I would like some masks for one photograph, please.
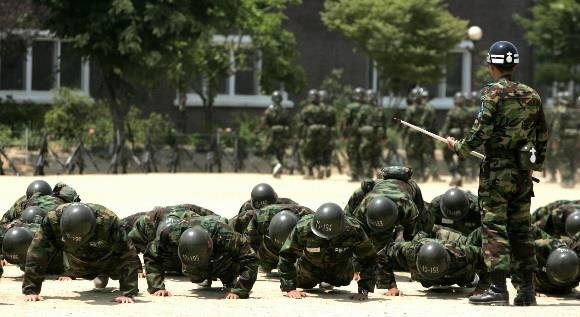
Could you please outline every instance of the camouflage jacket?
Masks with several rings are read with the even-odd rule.
[[[566,217],[576,209],[580,209],[580,200],[557,200],[553,202],[538,208],[532,212],[531,218],[531,222],[533,226],[540,229],[557,238],[563,235],[566,235],[565,226]]]
[[[536,239],[534,242],[538,264],[538,270],[535,275],[534,283],[537,291],[543,293],[556,294],[569,293],[580,284],[580,275],[571,283],[564,285],[555,284],[548,277],[546,271],[546,266],[547,260],[551,252],[561,247],[567,247],[573,250],[578,254],[580,254],[580,234],[572,238],[555,238],[544,232],[543,234],[536,234]]]
[[[29,198],[25,195],[19,198],[8,211],[7,210],[0,221],[0,231],[6,231],[11,223],[16,220],[21,218],[22,213],[27,207],[34,206],[38,206],[45,211],[53,210],[58,205],[65,203],[71,203],[81,201],[75,189],[64,183],[60,182],[54,186],[51,195],[44,195],[36,194]]]
[[[523,84],[509,80],[505,78],[501,78],[496,82],[489,85],[481,91],[482,99],[481,107],[474,123],[467,137],[457,141],[455,145],[455,151],[463,157],[467,157],[471,151],[483,144],[485,150],[486,160],[492,160],[495,168],[518,168],[518,162],[517,155],[522,147],[529,143],[534,144],[536,151],[533,169],[541,170],[544,159],[549,135],[540,97],[533,89]]]
[[[460,286],[467,286],[473,281],[475,274],[485,269],[480,246],[466,243],[467,238],[459,234],[449,234],[445,232],[440,232],[435,235],[439,238],[420,238],[409,241],[405,241],[395,242],[386,249],[389,263],[396,263],[399,267],[406,268],[411,274],[411,279],[421,282],[422,286],[429,287],[435,285],[450,285],[457,284]],[[446,249],[450,257],[449,267],[444,275],[436,280],[427,279],[418,271],[416,263],[417,259],[417,253],[422,245],[429,241],[434,241],[443,245]],[[377,284],[385,283],[387,285],[393,283],[390,281],[382,281]],[[445,227],[438,230],[441,231],[446,231]],[[443,237],[448,239],[441,239]]]
[[[344,137],[354,137],[358,135],[357,127],[358,128],[356,120],[357,114],[360,110],[362,104],[358,102],[353,102],[346,105],[344,112],[344,117],[343,122],[341,128]]]
[[[387,197],[397,204],[398,208],[398,219],[394,226],[401,225],[404,227],[404,232],[406,239],[411,239],[418,231],[429,230],[423,228],[424,223],[428,223],[428,218],[424,210],[424,203],[420,189],[416,183],[412,180],[404,181],[396,179],[386,179],[382,180],[376,180],[372,189],[365,195],[360,204],[353,209],[352,206],[348,206],[346,212],[361,222],[367,234],[379,250],[392,241],[393,236],[384,232],[378,233],[371,233],[366,223],[366,206],[374,197]],[[360,195],[360,191],[355,191],[353,195]],[[349,202],[357,200],[351,196]]]
[[[286,109],[280,105],[270,105],[264,112],[262,119],[263,121],[263,125],[268,128],[272,128],[274,126],[279,126],[288,127],[290,124],[290,117]]]
[[[200,227],[209,233],[213,243],[213,248],[208,267],[204,270],[186,270],[182,272],[193,279],[200,282],[205,279],[219,278],[233,274],[233,284],[230,291],[242,298],[247,298],[257,278],[257,272],[259,261],[247,238],[236,232],[228,225],[210,216],[201,216],[182,221],[170,227],[167,237],[159,237],[149,244],[144,254],[148,287],[148,292],[152,293],[165,289],[164,280],[164,273],[167,266],[174,267],[176,262],[181,263],[178,254],[178,243],[182,233],[189,228],[196,226]]]
[[[280,259],[278,267],[280,274],[281,290],[286,292],[296,289],[296,269],[295,264],[298,258],[311,267],[320,271],[327,271],[339,267],[346,267],[355,256],[361,268],[358,284],[359,289],[373,291],[375,286],[375,273],[377,258],[377,252],[374,246],[363,230],[359,221],[347,215],[344,232],[337,237],[329,240],[321,238],[314,234],[311,229],[311,224],[314,215],[308,215],[301,218],[282,247],[279,254]]]
[[[49,211],[37,231],[29,248],[26,262],[22,288],[23,294],[39,294],[49,262],[55,252],[62,252],[65,264],[64,271],[69,272],[67,264],[72,261],[83,264],[83,274],[95,277],[99,274],[108,273],[121,266],[119,279],[120,289],[124,296],[133,296],[138,294],[138,285],[137,272],[139,264],[136,260],[137,256],[134,246],[121,227],[120,221],[116,214],[100,204],[88,204],[94,210],[97,220],[95,232],[86,245],[80,247],[72,247],[63,243],[60,228],[60,220],[63,211],[69,204],[60,205],[54,210]],[[115,268],[108,266],[115,264]]]
[[[449,219],[444,217],[440,207],[440,203],[443,195],[436,196],[430,203],[426,203],[425,209],[427,214],[431,217],[433,217],[434,224],[441,225],[460,231],[462,234],[467,235],[477,228],[481,226],[481,217],[478,205],[478,197],[470,191],[465,191],[469,201],[469,211],[463,218],[456,220]]]
[[[455,106],[450,109],[447,115],[443,125],[441,129],[440,135],[447,136],[451,136],[457,138],[461,138],[464,134],[468,132],[473,122],[474,117],[471,111],[465,106]]]
[[[237,214],[241,214],[246,211],[250,210],[254,210],[255,208],[253,207],[251,199],[246,201],[245,201],[241,206]],[[280,197],[276,200],[275,204],[298,204],[298,203],[289,198],[280,198]],[[237,231],[240,232],[242,231]]]
[[[128,235],[133,242],[138,252],[143,252],[148,244],[155,239],[157,228],[160,223],[168,217],[174,217],[180,219],[186,219],[199,216],[211,216],[216,214],[211,211],[197,205],[187,204],[182,204],[178,205],[161,207],[155,207],[153,210],[146,212],[146,214],[138,218],[134,223]]]
[[[270,239],[268,231],[271,220],[277,213],[283,210],[288,210],[296,214],[300,218],[315,213],[310,208],[294,204],[274,204],[252,212],[247,212],[246,215],[251,219],[248,219],[246,228],[243,233],[247,235],[250,241],[252,248],[258,252],[258,254],[269,254],[273,256],[278,257],[279,250]]]

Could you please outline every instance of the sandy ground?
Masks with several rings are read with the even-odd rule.
[[[139,281],[140,292],[135,304],[116,304],[110,300],[118,294],[118,281],[110,281],[108,287],[103,290],[94,290],[92,282],[87,280],[77,280],[66,282],[55,281],[53,275],[46,278],[41,294],[45,300],[40,302],[24,302],[21,292],[21,270],[9,264],[0,280],[0,316],[75,316],[79,315],[150,316],[229,316],[233,315],[248,316],[445,316],[452,314],[459,316],[517,316],[542,315],[579,316],[580,301],[571,296],[565,297],[539,297],[537,307],[481,307],[470,305],[467,299],[468,289],[427,290],[418,283],[409,281],[409,274],[402,272],[398,274],[399,287],[405,294],[401,297],[384,297],[379,290],[370,295],[368,302],[352,302],[348,297],[350,293],[356,291],[356,283],[336,289],[331,292],[310,292],[307,298],[300,300],[285,298],[279,289],[279,281],[274,277],[268,277],[260,273],[250,298],[245,300],[224,300],[220,282],[215,282],[212,290],[202,290],[182,277],[171,277],[166,280],[167,289],[174,295],[163,299],[147,294],[145,278]],[[136,212],[149,210],[156,206],[163,206],[181,203],[194,203],[211,209],[228,218],[236,214],[241,203],[248,199],[252,187],[259,182],[269,182],[281,197],[289,197],[315,210],[320,204],[331,201],[343,206],[358,183],[348,183],[346,175],[334,175],[328,180],[303,180],[301,176],[284,176],[280,179],[274,179],[268,174],[130,174],[126,175],[64,175],[43,177],[52,185],[59,181],[64,181],[77,189],[83,201],[102,204],[115,211],[121,218]],[[26,187],[35,178],[31,176],[0,176],[0,201],[6,211],[17,198],[24,194]],[[532,210],[557,199],[578,199],[580,195],[578,186],[574,189],[563,189],[556,185],[543,181],[535,187],[536,196],[532,202]],[[448,188],[447,183],[432,183],[419,183],[426,201],[442,193]],[[468,183],[463,187],[476,192],[478,183]],[[511,289],[511,297],[515,296],[515,290]]]

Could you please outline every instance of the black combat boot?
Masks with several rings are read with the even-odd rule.
[[[469,298],[469,303],[477,305],[495,305],[502,306],[509,305],[509,294],[507,290],[506,281],[506,272],[502,271],[494,271],[490,273],[491,283],[490,287],[480,294],[471,296]]]
[[[514,299],[514,305],[519,306],[533,306],[537,305],[535,294],[535,288],[533,282],[534,276],[534,272],[530,271],[524,271],[522,277],[522,282],[519,288],[516,296]]]

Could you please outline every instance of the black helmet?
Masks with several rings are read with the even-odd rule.
[[[504,68],[511,68],[519,63],[519,54],[517,49],[513,43],[506,41],[498,41],[491,45],[488,52],[487,59],[487,63],[495,65]]]
[[[209,233],[197,226],[196,227],[190,228],[184,231],[179,238],[178,249],[178,255],[184,267],[200,268],[206,267],[209,261],[213,247],[213,243]]]
[[[21,219],[24,223],[30,224],[34,223],[39,224],[42,220],[46,214],[46,212],[41,208],[37,206],[31,206],[29,207],[28,207],[22,212]]]
[[[271,220],[268,229],[268,234],[271,240],[276,247],[280,248],[284,243],[286,239],[297,223],[298,221],[298,216],[290,210],[282,210],[274,215]]]
[[[278,196],[274,190],[269,184],[265,183],[262,183],[255,185],[251,192],[251,201],[252,205],[255,209],[259,209],[265,206],[270,205],[276,203]]]
[[[458,188],[451,188],[444,193],[441,198],[440,203],[440,208],[443,215],[445,217],[452,220],[458,220],[464,217],[468,213],[469,209],[469,200],[467,196],[464,191]]]
[[[29,198],[36,193],[40,193],[43,195],[49,195],[53,192],[51,187],[46,181],[42,180],[35,180],[28,185],[26,192],[26,197]]]
[[[158,224],[156,232],[156,237],[160,237],[162,232],[166,229],[174,225],[178,222],[179,222],[179,218],[178,218],[174,216],[169,216],[164,219]]]
[[[568,284],[574,281],[578,273],[580,262],[576,253],[572,250],[566,247],[561,247],[551,252],[546,263],[546,273],[549,279],[555,284],[564,285]]]
[[[449,267],[450,257],[444,246],[437,242],[433,241],[428,241],[421,245],[417,254],[416,263],[417,269],[421,275],[428,279],[437,279],[443,276]]]
[[[96,227],[96,217],[92,208],[83,203],[72,203],[64,208],[60,221],[60,227],[62,236],[65,243],[78,245],[83,244],[90,239],[93,234]]]
[[[25,227],[13,227],[8,229],[4,237],[2,245],[2,252],[5,260],[11,264],[20,265],[24,264],[26,260],[26,256],[28,248],[30,245],[34,236],[31,230]]]
[[[343,209],[338,205],[334,203],[324,203],[316,210],[311,223],[311,231],[318,236],[325,239],[331,239],[339,235],[344,231],[345,225],[345,215]]]
[[[366,221],[369,227],[373,231],[385,231],[393,228],[398,218],[398,207],[396,203],[392,200],[386,197],[382,196],[378,196],[371,199],[366,206]]]
[[[576,233],[580,232],[580,210],[577,208],[575,208],[575,211],[571,213],[566,217],[565,226],[565,230],[568,236],[571,237],[575,235]]]
[[[278,104],[281,103],[282,99],[282,93],[279,91],[274,91],[271,96],[271,99],[274,104]]]

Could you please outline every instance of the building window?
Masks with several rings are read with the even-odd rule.
[[[233,107],[266,107],[271,104],[270,96],[261,94],[260,79],[259,75],[261,70],[262,63],[261,52],[255,49],[249,36],[243,36],[240,38],[236,36],[228,36],[228,37],[216,35],[213,39],[214,43],[223,43],[227,41],[238,43],[243,51],[245,57],[243,60],[236,62],[234,52],[230,50],[230,62],[234,71],[228,76],[220,80],[217,89],[218,93],[213,104],[218,107],[228,106]],[[195,92],[189,92],[187,96],[186,106],[202,106],[202,100]],[[291,107],[294,104],[286,99],[286,94],[283,94],[284,98],[283,105]]]
[[[89,91],[89,66],[87,61],[74,52],[72,44],[54,38],[47,32],[39,32],[40,36],[27,44],[21,39],[5,38],[0,41],[0,98],[43,103],[51,103],[53,96],[51,90],[60,87],[66,87],[79,90],[88,95]]]

